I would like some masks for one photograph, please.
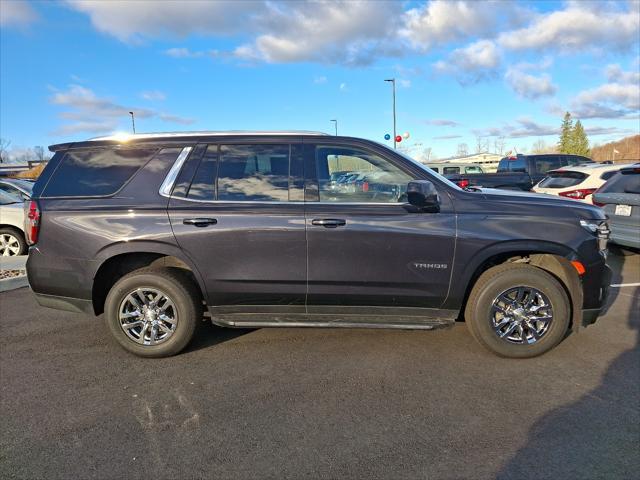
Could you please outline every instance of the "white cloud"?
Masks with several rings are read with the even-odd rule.
[[[260,60],[272,63],[286,63],[306,61],[314,61],[324,63],[338,63],[350,65],[363,65],[372,63],[378,56],[399,52],[400,48],[391,41],[397,30],[398,16],[395,12],[398,6],[395,2],[381,1],[372,4],[366,1],[348,1],[344,2],[268,2],[268,12],[263,12],[257,21],[257,29],[262,32],[251,42],[238,47],[233,51],[237,57],[247,60]]]
[[[450,135],[446,135],[438,136],[433,137],[434,140],[444,140],[453,139],[462,138],[462,135],[459,135],[454,134]]]
[[[606,67],[605,71],[607,78],[608,82],[615,82],[625,84],[636,84],[640,89],[640,72],[636,64],[636,71],[623,71],[619,64],[611,64]]]
[[[316,76],[315,78],[314,76],[313,83],[316,84],[323,84],[327,83],[328,80],[326,76]]]
[[[628,9],[621,9],[606,2],[570,2],[565,9],[538,15],[529,26],[500,34],[499,43],[507,49],[518,50],[528,49],[541,50],[555,49],[563,52],[580,53],[586,49],[604,51],[612,50],[621,51],[627,50],[637,44],[640,33],[640,17],[638,13],[639,3],[633,0],[627,3]]]
[[[0,5],[0,25],[4,27],[13,26],[24,26],[30,24],[36,20],[37,20],[38,16],[29,3],[25,1],[5,1],[3,0]]]
[[[193,33],[218,36],[223,35],[236,34],[246,27],[251,18],[267,8],[264,1],[230,1],[220,0],[215,2],[186,0],[164,0],[160,2],[115,0],[108,1],[100,0],[66,0],[69,6],[88,15],[96,29],[126,42],[138,42],[148,38],[166,36],[183,37]]]
[[[520,117],[513,123],[504,125],[503,127],[494,127],[481,130],[471,130],[475,135],[483,137],[499,137],[503,136],[507,138],[518,138],[537,137],[554,135],[558,135],[560,130],[559,126],[552,126],[540,124],[528,117]]]
[[[550,75],[545,73],[538,76],[526,73],[516,66],[508,68],[505,77],[507,83],[520,97],[531,99],[535,99],[546,96],[553,96],[557,90],[557,86],[552,83]]]
[[[411,80],[401,78],[397,80],[398,85],[402,88],[410,88],[411,86]]]
[[[344,82],[339,85],[339,90],[343,92],[346,92],[348,90],[348,86],[346,82],[345,84]]]
[[[419,7],[408,10],[404,15],[404,24],[398,34],[406,40],[415,48],[422,50],[427,50],[437,45],[441,45],[475,37],[485,37],[490,36],[504,24],[519,25],[523,18],[522,9],[514,2],[486,1],[456,1],[434,0]]]
[[[610,83],[603,84],[597,87],[579,92],[571,102],[571,113],[580,118],[636,118],[640,107],[640,73],[633,71],[623,71],[619,65],[608,65],[605,70],[605,74]]]
[[[166,98],[166,94],[160,91],[156,90],[151,90],[153,91],[145,91],[140,94],[141,98],[142,98],[149,101],[164,101]]]
[[[446,61],[439,61],[434,64],[434,70],[438,73],[446,73],[454,75],[460,83],[465,84],[474,83],[495,76],[501,61],[501,55],[495,43],[489,40],[480,40],[463,48],[457,49],[451,53]]]
[[[460,125],[458,122],[450,120],[444,119],[434,119],[430,120],[426,120],[424,123],[431,125],[440,126],[455,127]]]
[[[158,118],[163,121],[184,124],[193,123],[190,119],[130,105],[124,106],[116,103],[110,99],[97,96],[91,89],[78,85],[70,85],[66,91],[55,91],[50,98],[50,103],[65,108],[58,116],[68,122],[61,126],[55,133],[62,134],[68,134],[81,132],[102,133],[113,132],[124,119],[128,119],[130,111],[134,111],[136,118]]]
[[[204,52],[200,51],[192,51],[187,48],[181,47],[174,47],[176,48],[171,48],[164,51],[165,54],[171,57],[178,58],[195,58],[204,56]]]

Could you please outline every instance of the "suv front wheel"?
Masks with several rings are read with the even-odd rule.
[[[191,341],[198,325],[202,323],[203,310],[198,291],[190,278],[178,269],[165,269],[143,268],[130,273],[117,281],[108,293],[105,303],[105,320],[111,332],[120,345],[130,352],[142,357],[164,357],[177,354]]]
[[[478,342],[498,355],[513,358],[526,358],[540,355],[553,348],[563,339],[568,329],[570,317],[570,304],[566,291],[557,279],[547,272],[531,265],[511,263],[499,265],[488,270],[481,275],[474,286],[468,299],[465,311],[465,317],[468,329]]]

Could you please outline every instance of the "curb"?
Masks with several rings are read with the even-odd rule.
[[[29,286],[28,280],[26,275],[21,275],[19,276],[0,280],[0,292],[5,292],[24,287]]]

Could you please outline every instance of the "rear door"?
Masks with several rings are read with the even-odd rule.
[[[179,245],[194,262],[205,281],[207,292],[207,303],[217,311],[251,312],[268,310],[303,311],[306,291],[306,241],[305,237],[301,145],[299,141],[224,142],[197,146],[178,179],[169,204],[169,213],[172,227]]]
[[[443,303],[448,291],[455,239],[455,217],[448,196],[443,191],[441,211],[432,213],[420,212],[406,203],[407,183],[419,176],[397,159],[393,160],[371,148],[328,143],[305,145],[306,201],[306,223],[308,247],[308,287],[307,308],[310,313],[334,312],[345,313],[344,306],[354,313],[401,313],[396,309],[371,309],[371,307],[412,307],[437,308]],[[332,172],[350,170],[358,180],[351,185],[333,187],[330,182]]]

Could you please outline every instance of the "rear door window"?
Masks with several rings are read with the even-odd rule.
[[[289,171],[290,145],[257,145],[249,144],[247,145],[221,145],[218,158],[217,199],[224,201],[289,201]]]
[[[147,163],[156,152],[158,148],[124,148],[103,148],[101,149],[73,150],[66,153],[44,189],[42,197],[85,197],[113,195],[125,185],[141,167]]]
[[[472,174],[478,174],[483,173],[483,171],[481,167],[477,166],[466,166],[465,169],[465,173]]]
[[[447,175],[448,174],[456,174],[460,173],[460,168],[458,167],[444,167],[443,170],[443,174]]]
[[[533,156],[535,172],[540,173],[545,173],[552,170],[562,167],[560,156]]]

